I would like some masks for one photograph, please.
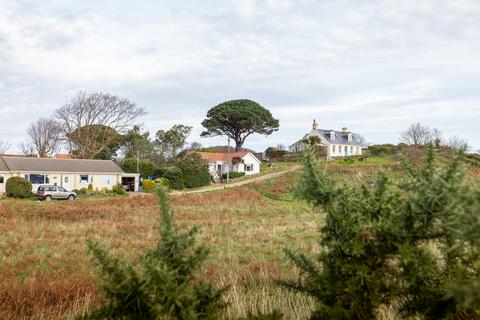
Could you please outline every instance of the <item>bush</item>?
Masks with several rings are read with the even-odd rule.
[[[245,172],[230,172],[229,177],[229,179],[234,179],[238,178],[243,177],[245,176]],[[222,176],[222,180],[226,180],[227,179],[227,175],[225,172]]]
[[[177,166],[181,170],[182,174],[182,178],[184,182],[185,188],[193,188],[205,186],[211,184],[211,177],[208,166],[208,163],[200,157],[200,155],[196,153],[191,153],[184,156],[178,161]]]
[[[460,164],[464,155],[458,154],[444,169],[436,162],[436,151],[431,145],[424,166],[417,167],[408,162],[404,162],[405,176],[398,182],[391,181],[386,172],[380,173],[374,186],[363,184],[338,185],[326,171],[322,171],[309,150],[305,156],[305,168],[295,189],[296,195],[317,207],[321,207],[326,215],[320,236],[321,251],[313,261],[302,253],[286,250],[287,257],[302,271],[299,280],[283,281],[283,285],[291,289],[308,295],[317,300],[318,305],[311,319],[375,319],[382,306],[393,306],[401,318],[436,319],[480,319],[480,271],[476,266],[480,265],[480,194],[465,181],[465,171]]]
[[[128,195],[127,191],[124,189],[122,184],[118,184],[112,187],[112,193],[118,195],[124,196]]]
[[[154,164],[151,160],[145,159],[141,159],[138,163],[139,172],[142,178],[146,178],[154,175],[156,168]],[[119,166],[127,173],[137,173],[137,159],[135,158],[129,158],[123,160],[119,162]]]
[[[209,283],[203,282],[198,274],[208,255],[208,250],[205,246],[197,244],[196,235],[197,231],[195,227],[187,231],[180,231],[173,222],[168,199],[165,190],[159,190],[161,223],[158,228],[159,236],[157,244],[149,250],[133,265],[118,258],[113,257],[97,243],[87,241],[88,247],[98,265],[101,278],[101,291],[103,295],[102,303],[97,305],[88,313],[80,318],[88,319],[221,319],[226,307],[223,297],[227,288],[215,288]]]
[[[175,167],[171,167],[165,172],[164,177],[164,178],[168,180],[169,184],[169,185],[172,189],[179,190],[184,189],[185,187],[182,176],[182,172],[179,168]]]
[[[89,193],[93,193],[94,192],[93,185],[92,184],[88,184],[87,190]]]
[[[142,183],[142,188],[144,192],[151,192],[155,189],[156,185],[155,181],[151,180],[148,180],[144,179]]]
[[[156,178],[160,178],[164,177],[165,174],[168,169],[172,168],[172,166],[167,166],[169,167],[159,167],[155,169],[153,176]]]
[[[271,159],[277,159],[281,158],[289,152],[285,150],[278,150],[278,149],[274,147],[270,147],[265,150],[265,152],[267,157]]]
[[[385,157],[386,156],[391,156],[395,154],[398,150],[400,148],[396,145],[390,144],[383,144],[381,145],[372,145],[368,147],[368,152],[369,150],[370,155],[375,156]]]
[[[12,177],[7,180],[6,184],[5,189],[7,196],[15,198],[27,198],[31,196],[32,194],[32,186],[31,182],[30,182],[25,179],[21,177]]]
[[[302,159],[302,154],[300,153],[286,153],[282,158],[283,161],[288,162],[294,162],[301,161]]]
[[[87,194],[87,190],[86,188],[82,188],[80,189],[74,189],[73,192],[74,192],[78,195],[85,195]]]

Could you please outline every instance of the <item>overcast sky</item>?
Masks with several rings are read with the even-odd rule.
[[[128,98],[149,112],[140,121],[152,132],[180,123],[195,127],[190,140],[213,146],[224,139],[200,139],[201,122],[209,108],[229,99],[250,98],[268,108],[280,122],[280,131],[268,137],[258,135],[250,137],[245,146],[258,150],[279,144],[290,145],[310,129],[313,117],[324,129],[339,129],[344,126],[363,135],[372,143],[398,143],[398,132],[416,121],[438,128],[447,136],[457,135],[468,140],[476,149],[480,148],[480,6],[479,0],[347,1],[297,0],[148,1],[96,0],[71,1],[63,0],[21,1],[0,0],[0,137],[8,139],[14,147],[25,139],[25,128],[36,118],[49,115],[80,90],[105,91]]]

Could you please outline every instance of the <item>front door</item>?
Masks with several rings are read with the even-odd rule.
[[[344,153],[346,157],[348,154],[348,147],[346,146],[345,145],[344,150],[345,153]]]

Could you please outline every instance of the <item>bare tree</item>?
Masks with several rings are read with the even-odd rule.
[[[100,92],[89,93],[81,91],[64,106],[56,110],[55,115],[61,124],[69,144],[70,151],[77,151],[80,158],[94,158],[112,146],[118,138],[118,134],[125,134],[132,124],[135,119],[145,114],[144,109],[139,107],[134,103],[125,98],[121,98],[117,96],[106,93],[98,93]],[[75,137],[74,141],[68,137]]]
[[[449,138],[446,144],[449,147],[456,150],[465,149],[463,150],[467,151],[471,148],[470,147],[468,144],[467,140],[461,138],[457,136],[451,136],[453,137]]]
[[[37,151],[35,145],[34,145],[31,143],[23,143],[19,145],[22,151],[22,154],[27,157],[38,157]]]
[[[441,137],[441,132],[437,129],[431,129],[427,126],[424,126],[420,123],[411,124],[410,127],[400,133],[400,141],[407,144],[412,145],[424,145],[434,141],[437,137]]]
[[[7,140],[1,139],[0,140],[0,154],[5,154],[11,146],[9,142]]]
[[[31,154],[31,146],[35,147],[36,153],[39,157],[51,157],[60,149],[62,134],[62,128],[60,124],[53,119],[49,118],[41,118],[36,121],[31,123],[27,130],[27,134],[31,142],[25,145],[25,149]]]

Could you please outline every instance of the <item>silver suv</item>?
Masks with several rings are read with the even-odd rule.
[[[69,191],[64,188],[59,186],[49,185],[41,185],[38,187],[37,194],[39,199],[42,200],[49,201],[53,199],[75,200],[77,196],[75,192]]]

